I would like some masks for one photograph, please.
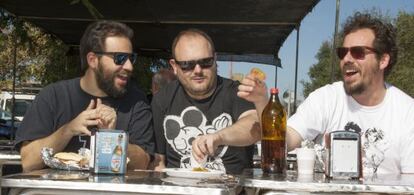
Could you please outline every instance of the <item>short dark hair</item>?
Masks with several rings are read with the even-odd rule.
[[[89,52],[94,51],[105,51],[105,41],[107,37],[115,36],[119,36],[128,38],[128,39],[132,40],[133,36],[133,30],[125,24],[114,21],[110,21],[102,20],[90,24],[86,29],[81,39],[80,44],[80,50],[81,66],[82,70],[87,70],[88,64],[86,56]]]
[[[208,42],[209,43],[211,48],[211,51],[214,55],[215,51],[215,47],[213,42],[211,38],[208,34],[201,30],[193,28],[189,28],[191,29],[184,30],[180,32],[179,33],[175,38],[172,45],[172,58],[176,59],[175,58],[175,49],[178,42],[181,38],[181,37],[186,36],[201,36],[205,38]]]
[[[393,66],[397,61],[398,49],[396,43],[396,28],[390,23],[384,21],[379,18],[371,16],[370,14],[364,13],[356,12],[353,16],[348,18],[344,26],[343,33],[343,37],[349,34],[358,30],[366,28],[370,29],[374,32],[375,36],[374,42],[373,43],[373,47],[379,52],[375,55],[379,61],[382,55],[386,53],[390,55],[389,63],[387,67],[384,72],[384,77],[387,77],[390,73]]]
[[[173,72],[169,69],[161,68],[159,71],[154,74],[152,78],[152,82],[160,88],[162,88],[166,86],[166,85],[172,81],[176,80],[176,77]]]

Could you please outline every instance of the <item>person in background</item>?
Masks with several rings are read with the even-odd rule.
[[[414,173],[414,120],[414,103],[413,98],[394,86],[384,81],[397,61],[396,30],[391,24],[382,21],[368,14],[362,14],[358,12],[346,21],[343,31],[343,45],[337,48],[336,52],[340,60],[340,67],[342,74],[342,80],[322,87],[312,92],[300,106],[295,114],[288,119],[287,142],[290,150],[300,146],[302,140],[317,140],[323,142],[323,135],[336,130],[343,130],[357,132],[361,134],[363,153],[363,170],[366,175],[376,173],[385,174]],[[247,77],[239,88],[239,96],[255,103],[257,109],[260,114],[267,103],[266,86],[256,84],[255,80]]]
[[[152,80],[152,84],[151,89],[152,95],[155,95],[160,89],[164,87],[171,82],[177,79],[176,78],[176,77],[172,71],[173,70],[163,68],[161,69],[153,75]]]
[[[230,173],[241,173],[244,168],[252,167],[253,144],[260,139],[260,129],[254,105],[238,97],[237,92],[238,82],[223,78],[217,75],[217,65],[214,45],[212,40],[205,32],[195,29],[189,29],[179,33],[173,41],[171,65],[179,81],[174,81],[159,91],[154,97],[152,103],[152,109],[154,117],[154,127],[157,149],[160,160],[154,169],[159,170],[166,166],[171,167],[191,168],[190,160],[192,156],[206,168],[226,171]]]
[[[110,21],[98,21],[89,25],[84,33],[80,42],[80,53],[82,68],[85,72],[82,77],[61,81],[48,85],[40,92],[27,112],[21,125],[16,134],[16,148],[20,151],[23,171],[27,172],[32,170],[41,169],[45,166],[40,154],[42,148],[47,147],[52,148],[55,154],[62,151],[69,152],[76,152],[83,147],[89,148],[91,128],[106,129],[118,129],[127,131],[129,135],[128,156],[130,160],[127,169],[146,169],[151,156],[154,151],[154,146],[152,120],[152,114],[144,93],[135,86],[130,80],[133,69],[133,65],[137,58],[137,54],[133,53],[132,42],[133,32],[126,24]]]

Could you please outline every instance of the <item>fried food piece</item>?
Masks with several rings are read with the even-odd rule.
[[[254,76],[256,78],[262,81],[264,81],[266,79],[266,75],[261,69],[257,68],[252,68],[250,72],[250,74]]]
[[[209,172],[209,170],[205,168],[201,167],[196,167],[192,169],[192,171],[201,172]]]

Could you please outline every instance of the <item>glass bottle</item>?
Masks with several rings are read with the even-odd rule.
[[[262,169],[264,173],[284,173],[286,169],[286,158],[287,154],[286,139],[286,113],[278,98],[278,88],[271,88],[270,91],[271,95],[270,99],[268,103],[265,107],[262,114],[262,137],[261,144],[262,150],[261,163]]]
[[[118,142],[113,151],[111,161],[111,170],[114,172],[119,172],[120,170],[121,163],[122,159],[122,154],[123,152],[121,144],[122,143],[123,135],[121,134],[119,134],[118,138]]]

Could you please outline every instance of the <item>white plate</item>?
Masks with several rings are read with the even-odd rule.
[[[174,177],[193,178],[219,178],[223,175],[226,173],[224,171],[214,170],[209,170],[208,172],[192,171],[191,169],[177,168],[166,168],[162,170],[169,176]]]

